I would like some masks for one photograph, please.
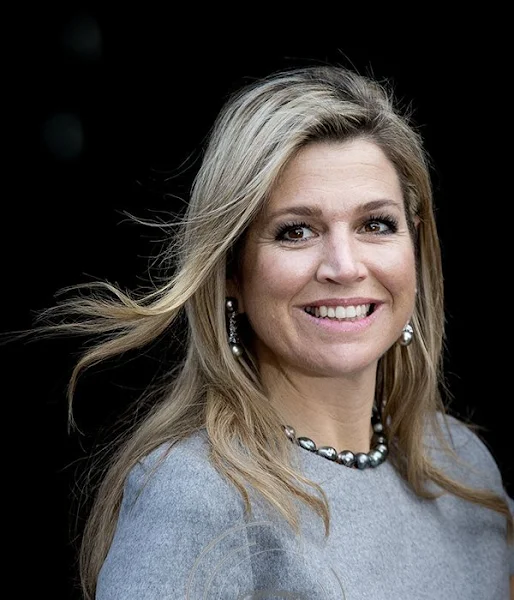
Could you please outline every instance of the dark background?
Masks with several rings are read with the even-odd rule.
[[[415,108],[415,116],[433,160],[435,195],[446,279],[449,384],[454,395],[453,409],[484,427],[482,435],[500,465],[508,490],[513,494],[510,367],[512,326],[509,321],[511,169],[502,158],[513,153],[504,143],[508,128],[508,80],[511,70],[501,16],[468,15],[452,24],[444,15],[431,22],[417,19],[388,26],[377,17],[375,33],[361,19],[339,19],[340,27],[330,32],[315,21],[271,28],[271,16],[250,33],[247,28],[253,14],[238,22],[218,14],[219,23],[198,17],[140,6],[137,11],[111,11],[91,5],[77,8],[32,9],[3,23],[10,50],[5,54],[2,218],[3,332],[29,327],[35,312],[52,304],[56,289],[100,277],[130,288],[140,283],[146,272],[147,258],[156,248],[156,232],[129,222],[123,214],[124,209],[144,218],[174,210],[186,193],[198,163],[201,144],[227,93],[245,79],[310,60],[340,62],[394,81],[398,95]],[[21,568],[19,597],[28,597],[28,588],[53,598],[74,598],[74,530],[85,459],[98,440],[149,379],[153,368],[164,363],[166,354],[153,351],[134,362],[86,374],[77,394],[76,417],[84,435],[67,432],[65,387],[78,345],[70,340],[13,343],[0,347],[4,397],[5,476],[3,493],[9,504],[5,512],[13,568]],[[337,16],[325,14],[327,28]]]

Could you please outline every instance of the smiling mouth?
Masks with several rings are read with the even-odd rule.
[[[365,304],[345,306],[316,306],[314,307],[308,306],[304,308],[305,312],[317,318],[336,320],[340,321],[345,320],[356,320],[364,318],[372,314],[375,308],[375,304],[369,303],[371,304]]]

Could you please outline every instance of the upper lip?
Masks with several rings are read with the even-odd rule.
[[[366,304],[378,304],[380,301],[374,298],[366,297],[356,297],[352,298],[330,298],[312,301],[303,305],[303,307],[335,306],[354,306]]]

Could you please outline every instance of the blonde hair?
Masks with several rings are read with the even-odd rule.
[[[314,142],[338,142],[364,136],[383,150],[397,170],[403,190],[408,221],[420,220],[416,233],[411,229],[416,248],[418,293],[412,322],[417,340],[407,349],[394,344],[379,361],[376,399],[383,407],[383,419],[391,445],[390,459],[418,496],[434,498],[426,483],[435,483],[444,491],[505,514],[512,532],[512,520],[505,500],[489,491],[471,489],[447,476],[429,460],[423,441],[428,426],[451,454],[438,414],[447,414],[440,390],[443,385],[442,360],[444,337],[444,313],[441,256],[434,215],[429,161],[408,113],[401,114],[387,86],[339,66],[315,66],[282,71],[251,83],[228,98],[210,133],[184,218],[178,223],[167,252],[174,269],[168,280],[149,292],[129,294],[105,282],[89,286],[90,294],[81,293],[59,302],[41,315],[52,331],[99,335],[97,343],[86,350],[72,371],[69,388],[70,408],[79,375],[87,368],[126,351],[143,348],[186,322],[185,356],[169,383],[163,384],[148,414],[124,436],[110,458],[85,529],[79,561],[85,598],[94,598],[97,576],[112,540],[126,478],[135,463],[164,442],[173,444],[204,427],[209,437],[213,464],[236,486],[251,511],[247,488],[248,483],[275,507],[293,527],[298,527],[296,501],[303,501],[321,516],[328,533],[329,513],[323,490],[297,473],[291,462],[291,446],[265,396],[250,346],[243,360],[236,360],[228,347],[224,307],[226,294],[227,269],[237,268],[237,250],[248,227],[259,212],[284,168],[301,147]]]

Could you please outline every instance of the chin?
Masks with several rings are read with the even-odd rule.
[[[319,356],[309,360],[295,360],[294,365],[296,370],[300,371],[306,375],[321,377],[329,377],[338,378],[358,375],[361,373],[366,373],[371,370],[375,373],[378,363],[379,357],[372,358],[368,357],[359,358],[354,356],[350,358],[346,356],[338,360],[337,357],[331,356],[328,360],[321,361]],[[291,361],[285,361],[286,364]]]

